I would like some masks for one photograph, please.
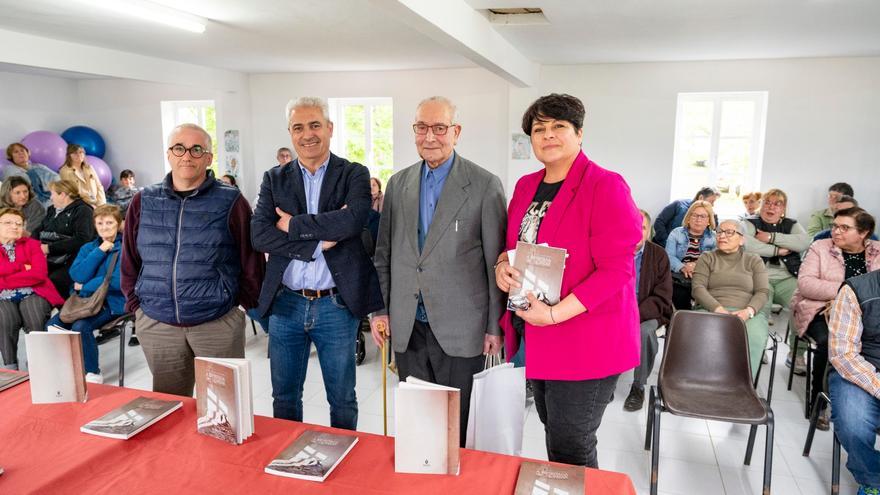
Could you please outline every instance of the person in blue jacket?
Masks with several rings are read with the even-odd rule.
[[[655,243],[665,248],[667,239],[672,230],[681,226],[685,216],[692,203],[696,201],[707,201],[713,205],[716,199],[720,196],[720,192],[716,188],[707,186],[702,188],[698,191],[693,199],[682,199],[676,200],[667,205],[656,218],[654,225],[654,236],[652,240]],[[717,218],[714,218],[716,224],[718,223]]]
[[[72,323],[63,323],[58,313],[46,324],[81,332],[86,380],[95,383],[104,383],[99,366],[98,349],[94,331],[124,313],[125,300],[120,288],[120,275],[122,235],[121,231],[123,218],[119,206],[107,204],[94,208],[94,221],[98,237],[82,246],[69,271],[70,276],[74,283],[73,288],[81,297],[87,297],[93,294],[102,284],[114,254],[119,253],[112,269],[107,295],[102,308],[96,315],[78,320]]]

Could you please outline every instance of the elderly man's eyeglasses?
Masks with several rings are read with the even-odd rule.
[[[831,232],[838,231],[845,234],[851,230],[855,228],[856,227],[844,224],[840,224],[832,223],[830,228]]]
[[[208,149],[204,148],[200,145],[195,145],[189,148],[187,148],[181,144],[176,144],[169,149],[173,155],[179,157],[183,157],[188,151],[193,158],[201,158],[202,156],[212,152]]]
[[[412,126],[415,133],[419,135],[426,135],[429,129],[431,130],[434,135],[445,135],[449,128],[453,127],[457,124],[444,125],[446,124],[436,124],[430,125],[422,123],[417,123]]]
[[[24,224],[20,221],[6,220],[8,221],[0,221],[0,225],[4,226],[5,227],[22,228]]]
[[[735,235],[742,235],[735,229],[717,229],[716,231],[716,235],[721,236],[723,235],[727,237],[732,237]]]

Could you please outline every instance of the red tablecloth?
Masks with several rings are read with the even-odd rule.
[[[0,493],[7,495],[30,493],[62,494],[67,493],[129,495],[144,493],[227,493],[313,493],[372,494],[400,493],[424,495],[513,494],[521,458],[462,449],[460,476],[437,476],[394,473],[393,438],[358,432],[359,442],[325,482],[319,483],[274,476],[263,472],[265,465],[306,428],[334,431],[329,428],[256,416],[254,435],[241,446],[229,445],[196,432],[196,407],[193,399],[89,383],[89,402],[42,405],[31,404],[28,382],[0,393],[0,464],[6,472],[0,476]],[[130,440],[117,440],[80,433],[80,426],[135,398],[140,395],[183,400],[183,407]],[[586,469],[586,490],[588,494],[636,494],[631,481],[625,474]]]

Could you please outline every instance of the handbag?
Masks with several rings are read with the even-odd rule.
[[[113,254],[101,285],[97,288],[93,294],[87,297],[81,297],[76,292],[67,299],[62,307],[59,315],[62,322],[71,324],[81,319],[93,316],[97,314],[101,311],[109,289],[110,278],[112,275],[119,253],[118,251]]]

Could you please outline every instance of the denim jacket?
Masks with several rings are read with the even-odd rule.
[[[683,265],[682,260],[687,252],[688,242],[688,233],[687,228],[682,226],[676,228],[671,231],[667,239],[666,246],[666,251],[669,258],[671,270],[673,272],[680,272]],[[701,253],[712,250],[716,248],[716,239],[715,232],[707,227],[704,232],[700,240],[700,249]]]

